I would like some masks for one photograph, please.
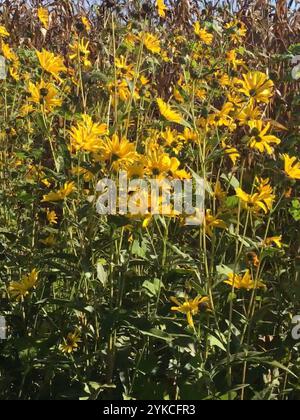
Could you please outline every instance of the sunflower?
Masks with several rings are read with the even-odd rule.
[[[284,163],[284,169],[287,176],[292,179],[300,179],[300,163],[297,159],[296,157],[290,157],[289,155],[285,154],[283,155]]]
[[[243,67],[245,66],[245,62],[237,57],[237,51],[238,50],[234,49],[229,51],[226,53],[226,60],[229,65],[236,71],[237,71],[238,67],[242,66]]]
[[[76,41],[72,44],[69,45],[71,53],[69,56],[70,60],[77,60],[77,59],[87,68],[91,67],[92,65],[91,61],[89,60],[90,52],[88,48],[89,46],[89,41],[84,42],[86,41],[82,39]]]
[[[10,49],[9,45],[2,41],[1,47],[2,49],[2,53],[5,58],[9,61],[13,62],[14,63],[19,63],[19,60],[17,55]]]
[[[200,311],[204,312],[210,309],[210,298],[206,297],[197,296],[196,298],[192,299],[185,298],[185,302],[183,303],[179,302],[177,298],[172,296],[170,300],[177,306],[175,306],[171,307],[171,310],[175,312],[179,312],[185,314],[187,319],[187,322],[190,327],[194,328],[194,323],[193,316],[197,315]]]
[[[278,236],[275,236],[266,238],[262,243],[263,246],[265,246],[269,247],[273,245],[273,244],[277,246],[277,247],[281,249],[283,245],[282,242],[282,235]]]
[[[148,50],[154,54],[159,54],[161,51],[160,42],[158,38],[154,35],[150,33],[146,32],[147,33],[142,33],[140,34],[140,38],[144,45]]]
[[[220,127],[224,126],[229,128],[229,129],[233,128],[232,129],[236,128],[236,124],[235,124],[233,119],[230,115],[234,108],[234,105],[230,102],[226,102],[223,106],[221,110],[217,110],[212,114],[209,115],[208,119],[208,123],[212,126],[216,127]]]
[[[38,273],[37,269],[33,269],[30,274],[26,275],[22,277],[21,281],[17,282],[12,282],[9,284],[8,291],[10,296],[18,300],[22,300],[27,296],[28,296],[30,291],[37,285],[38,277]]]
[[[266,289],[266,285],[260,280],[254,280],[251,275],[250,270],[247,270],[244,274],[243,276],[235,274],[236,273],[229,273],[228,277],[229,278],[223,282],[236,289],[245,289],[249,291],[250,290],[257,289],[261,288]]]
[[[225,222],[220,219],[219,220],[217,216],[213,216],[211,210],[208,209],[206,212],[206,216],[204,220],[204,225],[206,233],[211,237],[213,236],[213,229],[215,228],[222,229],[226,229],[227,227]]]
[[[166,176],[170,168],[171,160],[168,154],[163,151],[163,149],[159,149],[155,150],[152,150],[148,152],[145,163],[146,171],[147,175],[157,177],[162,177]]]
[[[104,161],[108,162],[113,170],[127,169],[131,165],[135,162],[138,156],[136,152],[135,145],[128,140],[124,137],[120,137],[115,133],[110,140],[110,137],[103,141],[100,151],[95,158],[97,160]]]
[[[63,58],[59,56],[55,56],[55,54],[44,49],[41,52],[37,51],[36,53],[39,60],[41,66],[43,70],[49,73],[57,80],[61,81],[59,74],[62,72],[66,72],[67,69],[64,64],[63,59]]]
[[[274,149],[271,145],[277,145],[281,143],[280,139],[273,135],[267,134],[271,128],[271,124],[267,123],[263,128],[263,121],[259,120],[255,120],[248,123],[251,130],[250,132],[249,147],[257,150],[261,153],[267,152],[270,156],[273,153]]]
[[[247,29],[244,23],[236,19],[226,24],[225,27],[228,31],[230,35],[231,41],[235,44],[241,43],[246,36],[247,32]]]
[[[10,35],[9,33],[4,26],[0,25],[0,39],[2,38],[6,38]]]
[[[261,112],[258,107],[254,107],[253,105],[249,104],[245,106],[243,106],[237,111],[236,118],[239,122],[240,125],[248,125],[251,120],[259,120],[261,115]]]
[[[65,186],[55,192],[51,192],[48,194],[43,196],[43,198],[42,202],[53,202],[62,201],[64,200],[75,191],[75,183],[73,182],[68,182],[63,185]]]
[[[49,28],[49,11],[46,9],[42,7],[39,7],[37,11],[37,14],[40,21],[44,27],[44,28],[48,30]]]
[[[183,120],[182,116],[177,112],[172,109],[170,105],[169,105],[160,98],[158,98],[157,101],[158,106],[161,114],[165,119],[171,122],[182,124]]]
[[[233,164],[234,165],[236,165],[237,160],[240,158],[240,154],[237,148],[234,147],[226,144],[226,143],[223,139],[222,144],[222,146],[224,150],[226,155],[229,157]]]
[[[52,225],[56,225],[58,223],[58,219],[57,215],[55,211],[51,211],[48,209],[47,208],[47,212],[46,214],[48,222]]]
[[[81,341],[80,335],[78,331],[73,332],[75,333],[69,333],[65,339],[64,337],[64,341],[63,344],[60,345],[59,348],[62,353],[65,353],[70,354],[77,350]]]
[[[268,103],[270,99],[273,95],[274,89],[274,83],[269,79],[267,75],[261,72],[257,71],[252,71],[243,75],[243,80],[238,80],[237,84],[241,86],[238,91],[248,97],[251,103],[257,102]]]
[[[166,11],[168,10],[164,2],[164,0],[156,0],[156,4],[158,11],[158,13],[161,18],[165,18],[166,16]]]
[[[89,20],[86,16],[82,16],[81,19],[81,21],[85,28],[87,32],[91,31],[91,24]]]
[[[197,21],[194,25],[194,30],[195,34],[199,37],[201,41],[205,43],[207,45],[211,45],[213,41],[213,35],[208,32],[205,28],[201,28],[200,25],[201,24]]]
[[[42,80],[36,85],[29,81],[28,90],[31,96],[28,99],[28,101],[40,106],[43,112],[48,113],[46,112],[51,112],[56,108],[62,106],[62,99],[58,97],[58,91],[52,83],[48,83]]]
[[[241,188],[236,188],[236,193],[237,197],[241,200],[245,208],[254,213],[259,213],[262,209],[266,215],[272,208],[275,197],[272,186],[269,183],[269,179],[258,179],[259,185],[256,185],[256,192],[252,194],[245,193]]]
[[[76,126],[72,126],[70,130],[71,147],[76,151],[80,151],[79,150],[93,153],[97,153],[102,146],[102,142],[100,138],[108,133],[107,124],[102,124],[94,123],[91,117],[84,113],[81,117],[81,121],[78,122]]]
[[[126,58],[125,57],[121,55],[118,59],[118,56],[115,60],[115,66],[117,70],[117,75],[123,78],[125,78],[129,80],[133,80],[135,74],[132,63],[128,65],[126,62]]]

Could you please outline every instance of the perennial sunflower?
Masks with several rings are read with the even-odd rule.
[[[199,311],[206,311],[209,309],[210,305],[210,299],[207,297],[203,297],[199,296],[192,300],[186,298],[184,303],[180,303],[176,297],[171,297],[171,301],[177,306],[170,307],[172,311],[179,312],[185,314],[187,319],[188,325],[193,328],[194,328],[194,323],[193,316],[199,313]]]
[[[39,105],[41,107],[42,111],[46,113],[51,112],[56,108],[62,106],[62,99],[58,95],[58,91],[52,83],[48,83],[42,80],[36,85],[29,81],[28,90],[31,96],[28,99],[29,102]]]
[[[280,139],[273,135],[268,134],[271,127],[271,123],[267,123],[264,127],[263,121],[259,120],[251,121],[248,124],[250,128],[250,133],[249,146],[254,149],[258,150],[261,154],[265,152],[270,155],[273,153],[274,149],[272,146],[273,144],[277,145],[281,143]]]
[[[43,70],[49,73],[57,80],[61,81],[59,74],[66,71],[67,69],[64,64],[63,59],[62,57],[58,56],[57,56],[53,53],[43,49],[41,52],[39,51],[36,52],[38,58],[41,66]]]
[[[262,288],[265,290],[266,286],[261,280],[257,280],[253,279],[249,269],[244,274],[243,276],[235,274],[236,273],[229,273],[228,277],[229,278],[223,282],[227,284],[236,289],[245,289],[249,291],[250,290]]]
[[[104,123],[102,124],[94,123],[91,117],[87,114],[83,114],[80,121],[76,125],[71,127],[70,132],[71,148],[77,151],[84,151],[92,153],[96,153],[100,150],[102,146],[101,137],[108,133],[107,125]]]
[[[274,89],[274,84],[267,75],[261,72],[257,71],[252,71],[245,74],[243,74],[243,80],[238,80],[237,84],[242,86],[237,90],[242,93],[249,98],[250,103],[259,102],[268,103],[270,99],[273,95]]]
[[[30,274],[26,275],[22,277],[21,281],[17,282],[12,282],[9,284],[8,291],[10,296],[18,300],[23,300],[36,285],[38,280],[38,273],[37,269],[33,269]]]
[[[297,159],[296,157],[291,157],[287,154],[285,154],[283,155],[284,163],[284,170],[288,177],[292,179],[300,179],[300,163]]]

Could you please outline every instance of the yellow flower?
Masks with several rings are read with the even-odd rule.
[[[166,119],[171,122],[182,124],[183,120],[182,116],[171,108],[171,106],[170,106],[160,98],[158,99],[157,100],[157,104],[158,104],[161,115]]]
[[[50,211],[48,208],[47,211],[47,218],[48,222],[52,225],[56,225],[58,220],[58,219],[57,215],[55,211]]]
[[[289,178],[294,179],[300,179],[300,163],[297,159],[296,157],[290,157],[289,155],[285,154],[283,155],[284,163],[284,168],[285,172]]]
[[[170,307],[172,311],[179,312],[185,314],[187,319],[188,325],[193,328],[194,328],[194,323],[193,316],[198,314],[200,310],[201,311],[207,311],[210,307],[210,301],[208,297],[203,297],[199,296],[194,299],[190,300],[186,298],[184,303],[180,303],[176,297],[171,297],[171,301],[177,305],[177,306]]]
[[[75,333],[69,333],[65,339],[64,337],[64,343],[59,346],[60,352],[70,354],[77,350],[79,346],[78,343],[82,342],[78,331],[73,332]]]
[[[237,120],[239,121],[240,125],[248,125],[251,120],[259,120],[261,115],[261,112],[258,107],[254,107],[253,105],[249,104],[249,105],[241,107],[238,111],[236,117]]]
[[[26,275],[22,277],[21,281],[17,282],[12,282],[9,284],[8,291],[11,297],[16,299],[19,300],[23,300],[36,285],[38,280],[38,271],[35,269],[33,269],[30,274]]]
[[[241,59],[238,59],[237,54],[237,50],[233,49],[233,50],[228,51],[226,55],[226,60],[229,65],[231,65],[234,70],[237,70],[239,66],[245,66],[245,62]]]
[[[133,65],[131,64],[127,65],[125,57],[121,55],[118,59],[118,56],[115,60],[115,65],[117,69],[117,74],[121,77],[131,80],[134,78],[134,72]]]
[[[225,152],[225,155],[226,153],[232,162],[234,166],[235,165],[237,161],[240,157],[240,154],[236,148],[228,145],[224,142],[226,141],[222,141],[222,146]]]
[[[259,180],[260,184],[256,186],[257,192],[252,194],[248,194],[241,189],[242,188],[237,188],[236,193],[237,197],[241,199],[246,209],[247,209],[255,213],[259,213],[262,209],[266,215],[272,208],[275,197],[273,193],[273,188],[269,184],[269,179],[264,179]]]
[[[71,146],[74,150],[79,151],[79,150],[94,153],[98,152],[102,146],[101,137],[107,134],[108,130],[106,124],[102,124],[94,123],[92,119],[89,115],[83,114],[80,122],[78,122],[76,126],[72,126],[70,130]]]
[[[140,34],[140,38],[143,43],[147,49],[151,52],[155,54],[155,53],[159,54],[161,51],[160,42],[158,38],[154,35],[153,34],[146,32],[148,33],[142,33]]]
[[[119,80],[115,82],[117,83],[110,83],[108,86],[109,89],[111,94],[113,95],[117,94],[122,101],[126,101],[130,98],[131,94],[127,83],[126,80]],[[136,99],[135,93],[133,95]]]
[[[200,27],[200,23],[197,21],[194,25],[194,30],[195,34],[199,37],[201,41],[208,45],[211,45],[213,41],[213,35],[209,33],[206,29]]]
[[[125,169],[134,163],[137,157],[137,154],[135,148],[135,144],[132,143],[127,139],[125,137],[121,138],[116,134],[114,134],[111,139],[107,138],[103,143],[99,154],[95,158],[99,160],[108,162],[113,170]]]
[[[5,38],[9,36],[10,35],[8,31],[7,31],[5,27],[0,25],[0,39],[3,38]]]
[[[85,28],[88,33],[91,29],[91,25],[87,17],[83,16],[81,19],[82,22],[85,27]]]
[[[263,245],[266,246],[272,246],[272,244],[274,244],[279,248],[281,249],[283,245],[282,242],[282,235],[278,236],[277,236],[266,238],[267,239],[263,241]]]
[[[225,229],[227,228],[226,223],[220,219],[219,219],[211,214],[211,210],[208,209],[206,212],[206,216],[204,221],[204,225],[206,233],[211,237],[213,236],[213,230],[214,228]]]
[[[237,44],[243,41],[243,38],[245,38],[247,33],[247,29],[244,23],[236,19],[224,25],[226,26],[224,27],[229,30],[231,40],[236,44]]]
[[[53,84],[46,82],[42,80],[36,85],[29,81],[28,92],[32,95],[28,99],[28,101],[40,106],[43,112],[52,112],[56,108],[62,106],[62,99],[58,97],[58,91]]]
[[[274,86],[273,82],[269,79],[267,75],[261,72],[257,71],[252,71],[243,76],[243,80],[238,80],[237,83],[242,86],[237,90],[242,93],[248,97],[251,103],[255,101],[264,103],[268,103],[271,97],[273,96]]]
[[[11,67],[9,70],[11,76],[17,83],[20,79],[20,77],[18,73],[18,69],[15,67]]]
[[[91,67],[92,63],[89,59],[90,52],[88,48],[89,46],[89,41],[84,42],[84,39],[80,39],[79,41],[75,41],[74,43],[70,45],[71,54],[69,56],[70,60],[74,60],[78,59],[86,68]]]
[[[266,288],[266,286],[262,281],[258,280],[253,280],[250,270],[247,270],[244,274],[243,276],[235,274],[236,273],[229,273],[228,278],[224,283],[227,284],[236,289],[245,289],[249,291],[250,290],[261,288]]]
[[[166,16],[166,10],[168,10],[164,2],[164,0],[156,0],[156,4],[158,11],[158,13],[161,18],[165,18]]]
[[[64,187],[60,189],[56,192],[52,192],[48,194],[43,196],[43,198],[42,202],[52,202],[61,201],[68,197],[70,195],[75,191],[75,183],[73,182],[68,182],[66,183],[65,183]]]
[[[2,52],[5,58],[9,61],[16,63],[18,63],[18,58],[16,54],[10,49],[9,45],[2,41],[2,46],[1,44],[2,50]]]
[[[37,51],[36,53],[39,60],[41,66],[43,70],[49,73],[56,79],[60,81],[61,81],[59,75],[61,72],[65,72],[67,70],[63,62],[63,58],[59,56],[55,56],[55,54],[44,49],[41,52]]]
[[[71,171],[72,175],[76,175],[77,177],[82,175],[85,182],[89,182],[93,180],[94,176],[94,175],[92,172],[85,168],[79,166],[75,166]]]
[[[250,121],[248,124],[251,130],[250,134],[249,145],[252,148],[257,150],[261,153],[265,152],[271,155],[275,149],[270,145],[275,144],[277,145],[281,143],[280,139],[273,135],[267,134],[272,124],[268,123],[263,128],[263,121],[259,120],[255,121]]]
[[[168,126],[165,132],[160,133],[160,138],[158,139],[158,143],[163,146],[171,148],[176,155],[180,152],[183,146],[180,138],[176,130],[171,130]]]
[[[40,7],[37,12],[38,16],[38,17],[40,21],[44,27],[44,28],[48,30],[49,28],[49,14],[48,10],[42,7]]]
[[[221,110],[216,110],[216,112],[212,114],[210,114],[208,120],[209,124],[216,127],[220,127],[225,126],[229,128],[231,127],[235,127],[234,121],[233,119],[229,114],[233,111],[234,107],[232,103],[230,102],[226,102],[223,106]]]

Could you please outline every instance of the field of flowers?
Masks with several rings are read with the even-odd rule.
[[[0,1],[0,288],[0,400],[51,400],[300,400],[300,391],[300,279],[300,130],[300,17],[296,2],[240,1],[236,5],[187,0],[117,0],[99,0],[90,5],[74,1]],[[151,193],[146,194],[147,212],[120,212],[120,199],[115,214],[100,214],[98,184],[104,177],[119,183],[119,171],[127,172],[128,180],[204,180],[204,211],[197,207],[192,215],[176,211],[173,202],[161,215],[150,212]],[[125,199],[138,201],[137,191],[130,191]]]

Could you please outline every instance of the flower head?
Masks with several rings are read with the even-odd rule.
[[[194,328],[194,323],[193,316],[199,313],[199,311],[206,311],[209,309],[210,305],[210,301],[208,297],[203,297],[199,296],[194,299],[190,300],[186,298],[184,303],[179,302],[177,298],[172,296],[171,301],[176,305],[171,308],[172,311],[179,312],[185,314],[187,319],[188,325],[193,328]]]
[[[161,51],[160,42],[158,38],[154,35],[150,33],[146,32],[147,33],[142,33],[141,32],[140,37],[144,45],[148,50],[154,54],[159,54]]]
[[[262,209],[266,215],[272,208],[275,197],[274,192],[273,194],[273,189],[269,183],[269,179],[261,179],[257,181],[259,181],[259,185],[256,186],[256,192],[252,194],[248,194],[241,189],[242,188],[237,188],[236,193],[237,197],[242,201],[245,208],[254,213],[259,213]]]
[[[6,38],[10,35],[9,33],[4,26],[0,25],[0,39],[2,38]]]
[[[254,280],[251,275],[250,270],[248,270],[243,274],[245,275],[238,275],[234,273],[229,273],[228,277],[229,278],[223,282],[227,284],[236,289],[245,289],[249,291],[250,290],[262,288],[266,289],[266,285],[260,280]]]
[[[64,337],[64,341],[59,347],[60,351],[63,353],[70,354],[77,350],[81,341],[81,339],[78,331],[73,332],[75,333],[69,333],[65,339]]]
[[[274,87],[274,83],[269,79],[267,75],[261,72],[257,71],[252,71],[243,75],[243,80],[236,81],[241,87],[237,90],[242,93],[249,98],[251,103],[256,102],[268,103],[270,99],[273,95]]]
[[[250,121],[248,124],[250,128],[250,133],[249,146],[254,149],[258,150],[261,154],[265,152],[270,155],[273,153],[274,149],[272,146],[273,144],[277,145],[281,143],[280,139],[273,135],[268,134],[271,126],[269,122],[264,126],[262,120],[257,120],[255,121]]]
[[[177,112],[172,109],[170,105],[163,101],[164,100],[160,98],[156,100],[161,114],[165,119],[171,122],[177,123],[180,124],[183,122],[183,119],[181,115]]]
[[[161,18],[165,18],[166,16],[166,10],[168,10],[164,2],[164,0],[156,0],[156,4],[158,11],[158,13]]]
[[[297,159],[296,157],[290,157],[289,155],[285,154],[283,155],[284,163],[284,170],[288,177],[292,179],[300,179],[300,163]]]
[[[61,81],[59,75],[61,72],[65,72],[67,70],[64,64],[63,59],[63,58],[59,56],[55,56],[55,54],[44,49],[41,52],[37,51],[36,53],[39,60],[41,66],[43,70],[49,73],[57,80]]]
[[[27,296],[28,296],[31,290],[36,286],[38,279],[38,271],[35,269],[33,269],[30,274],[26,275],[22,277],[21,281],[17,282],[12,282],[9,284],[8,291],[10,296],[18,300],[22,300]]]
[[[62,188],[55,192],[52,192],[44,196],[42,201],[45,202],[53,202],[62,201],[64,200],[75,191],[75,183],[73,182],[67,182]]]
[[[44,28],[48,30],[49,28],[49,12],[46,8],[40,7],[39,6],[37,13],[38,17],[40,21],[44,27]]]
[[[62,99],[58,95],[58,91],[52,83],[48,83],[42,80],[36,85],[31,82],[30,81],[28,87],[28,91],[31,95],[28,100],[28,101],[37,105],[40,106],[43,112],[52,112],[56,108],[62,106]]]
[[[107,134],[107,124],[102,124],[94,123],[91,117],[84,113],[81,117],[81,121],[78,122],[76,126],[72,126],[70,130],[71,147],[76,151],[84,151],[93,153],[97,153],[102,147],[102,142],[101,137]]]

